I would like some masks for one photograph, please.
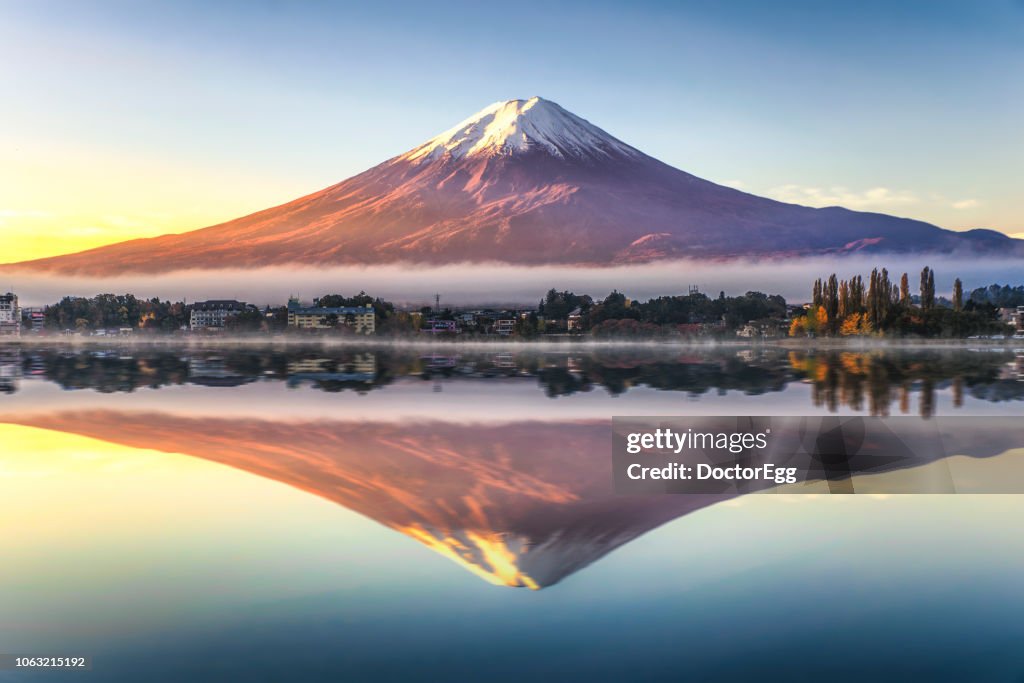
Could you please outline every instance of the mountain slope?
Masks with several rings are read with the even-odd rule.
[[[605,265],[687,257],[792,256],[864,250],[947,252],[959,250],[1000,251],[1019,249],[1020,242],[991,231],[953,232],[919,221],[834,207],[817,209],[778,202],[720,186],[671,167],[635,149],[552,102],[537,98],[496,103],[416,148],[345,181],[292,202],[222,224],[182,234],[136,240],[69,255],[24,262],[26,268],[104,276],[128,271],[155,272],[192,268],[251,267],[294,263],[320,266],[398,262],[443,263],[471,261]]]

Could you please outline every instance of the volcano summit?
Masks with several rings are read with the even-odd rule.
[[[332,266],[348,264],[498,262],[529,265],[554,264],[599,266],[682,258],[784,257],[847,253],[864,250],[903,253],[1021,253],[1021,242],[991,230],[949,231],[921,221],[836,207],[812,208],[767,199],[709,182],[652,158],[550,101],[536,98],[495,103],[420,146],[338,184],[280,206],[200,230],[120,243],[83,252],[19,263],[18,268],[73,274],[105,276],[130,272],[154,273],[185,269],[283,265]]]

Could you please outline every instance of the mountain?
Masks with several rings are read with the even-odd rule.
[[[993,231],[952,232],[920,221],[835,207],[811,208],[767,199],[709,182],[652,158],[556,104],[536,97],[493,104],[425,143],[345,181],[300,199],[219,225],[180,234],[134,240],[74,254],[23,262],[20,267],[56,272],[99,275],[198,268],[249,267],[286,264],[331,265],[412,262],[437,264],[468,261],[537,264],[609,265],[672,258],[717,258],[812,255],[860,251],[923,252],[973,251],[1004,254],[1022,250],[1022,242]]]

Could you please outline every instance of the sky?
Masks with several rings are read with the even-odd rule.
[[[333,184],[413,147],[495,101],[540,95],[561,105],[654,157],[704,178],[774,198],[816,206],[837,205],[922,219],[952,229],[987,227],[1024,237],[1021,184],[1024,169],[1024,0],[864,2],[572,2],[460,3],[124,2],[0,0],[0,233],[8,247],[4,262],[64,253],[132,238],[196,229],[273,206]]]

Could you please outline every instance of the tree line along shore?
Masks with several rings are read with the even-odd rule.
[[[212,300],[192,302],[140,298],[132,294],[100,294],[93,297],[67,296],[48,306],[18,309],[16,294],[10,307],[16,322],[6,326],[21,336],[284,336],[300,338],[340,337],[435,338],[454,337],[465,339],[500,337],[523,339],[568,336],[596,339],[637,339],[697,338],[716,341],[795,338],[823,338],[950,339],[980,337],[1003,338],[1020,334],[1024,312],[1024,286],[994,285],[977,288],[965,295],[960,279],[955,280],[951,298],[936,296],[934,271],[925,267],[915,292],[906,273],[895,283],[885,268],[873,270],[866,279],[860,275],[841,280],[836,274],[814,281],[809,302],[791,305],[781,295],[750,291],[738,296],[709,296],[693,287],[683,294],[635,300],[616,290],[602,299],[552,288],[532,307],[453,307],[440,305],[404,308],[364,292],[352,296],[326,294],[305,305],[294,298],[285,305],[262,307],[234,300]]]

